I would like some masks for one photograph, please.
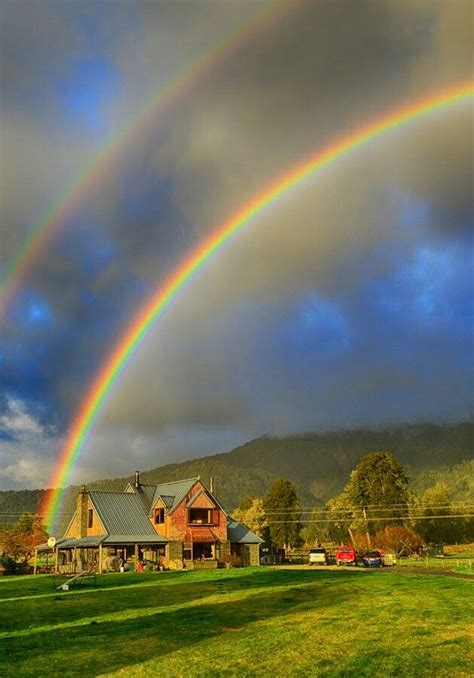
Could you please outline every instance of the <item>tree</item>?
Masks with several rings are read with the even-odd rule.
[[[329,537],[328,529],[327,512],[322,508],[316,508],[312,510],[310,519],[302,531],[303,536],[306,544],[316,545]]]
[[[423,538],[426,543],[437,543],[450,544],[459,542],[464,540],[468,535],[469,521],[457,515],[452,505],[448,486],[444,482],[439,482],[424,492],[417,511],[423,515],[419,520],[415,520],[415,526],[417,531]]]
[[[276,480],[270,488],[264,500],[264,507],[270,531],[271,540],[277,546],[287,549],[299,545],[301,541],[300,534],[302,526],[300,521],[301,517],[301,511],[300,502],[295,489],[291,482],[285,478],[281,478]]]
[[[344,491],[348,498],[350,504],[359,509],[361,521],[365,523],[366,531],[373,534],[389,523],[395,523],[402,524],[408,513],[408,479],[403,468],[391,453],[385,452],[376,452],[364,456],[352,473]]]
[[[47,539],[47,533],[40,518],[32,514],[22,514],[17,523],[10,529],[4,530],[1,535],[1,542],[0,547],[3,555],[9,556],[16,561],[26,564],[34,556],[34,547],[43,542]]]
[[[265,513],[263,498],[257,497],[245,497],[238,508],[233,513],[233,517],[251,530],[259,537],[263,537],[268,524]]]
[[[328,536],[334,541],[340,543],[344,543],[348,541],[354,542],[353,532],[356,527],[355,518],[355,511],[352,500],[344,490],[341,494],[328,501],[326,505],[327,509],[328,531]]]

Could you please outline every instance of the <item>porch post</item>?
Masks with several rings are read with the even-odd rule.
[[[99,572],[101,575],[102,571],[102,543],[99,543],[99,550],[98,554],[99,564],[98,562],[99,568]]]
[[[59,553],[58,547],[56,546],[54,550],[55,556],[55,560],[54,569],[56,575],[58,572]]]
[[[34,570],[33,574],[36,575],[37,573],[37,555],[38,553],[36,548],[35,547],[34,564]]]

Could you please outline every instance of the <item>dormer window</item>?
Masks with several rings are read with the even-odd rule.
[[[163,524],[165,521],[165,512],[164,508],[156,508],[154,511],[154,523],[157,524]]]
[[[208,524],[206,525],[212,524],[212,509],[202,508],[189,508],[189,524],[195,524],[199,525]]]
[[[92,528],[93,526],[93,510],[94,509],[90,508],[88,510],[88,528]]]

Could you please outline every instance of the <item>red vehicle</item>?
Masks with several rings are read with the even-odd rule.
[[[336,552],[336,563],[339,567],[339,565],[357,565],[357,551],[353,548],[348,546],[344,546],[339,548]]]

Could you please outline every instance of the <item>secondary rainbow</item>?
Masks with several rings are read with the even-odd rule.
[[[405,105],[343,136],[305,158],[266,187],[216,228],[213,232],[182,264],[143,307],[108,357],[92,384],[73,423],[50,483],[55,490],[46,494],[41,510],[48,528],[53,529],[62,494],[61,486],[67,483],[71,470],[105,398],[152,325],[160,316],[196,271],[235,234],[285,193],[308,177],[361,145],[421,116],[469,98],[474,94],[474,81],[468,81],[456,87],[436,93],[413,104]]]
[[[128,149],[136,139],[135,135],[144,133],[150,126],[155,124],[157,114],[163,114],[178,100],[196,86],[202,79],[251,38],[265,30],[291,8],[292,12],[296,3],[289,0],[273,0],[270,5],[267,4],[250,18],[233,26],[211,49],[201,54],[168,83],[151,93],[133,113],[106,139],[92,156],[76,173],[33,226],[30,232],[7,264],[0,280],[0,318],[6,311],[8,305],[20,283],[41,255],[47,244],[57,231],[83,201],[85,196],[97,186],[101,177],[108,169],[113,167],[119,155]]]

